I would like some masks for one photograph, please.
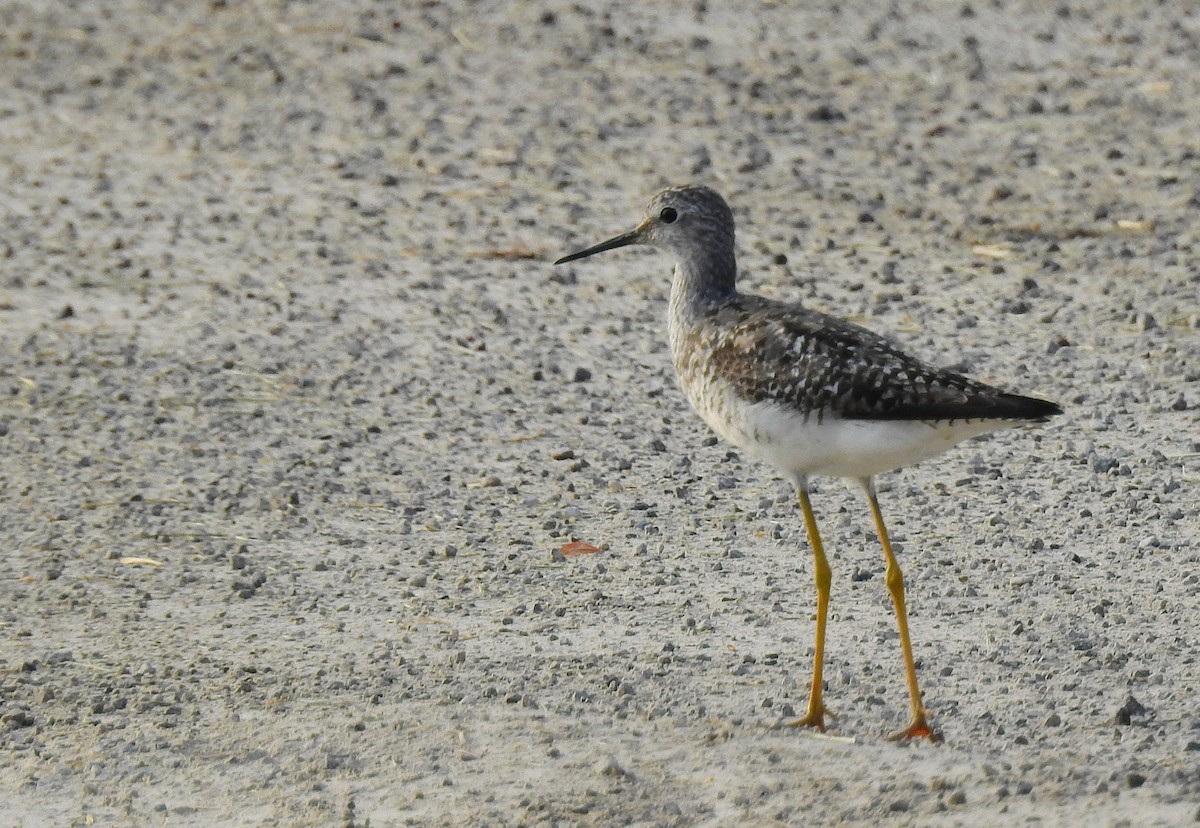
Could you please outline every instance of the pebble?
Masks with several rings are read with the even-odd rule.
[[[30,727],[35,723],[35,718],[26,710],[18,709],[0,716],[0,723],[6,728],[10,730],[15,730]]]
[[[596,764],[595,768],[597,773],[603,776],[615,778],[624,778],[630,776],[626,770],[617,760],[614,756],[608,756]]]
[[[1118,725],[1127,726],[1131,724],[1133,717],[1141,716],[1146,714],[1146,708],[1131,695],[1127,699],[1125,703],[1117,712],[1115,716],[1115,721]]]
[[[1093,453],[1090,459],[1090,465],[1093,472],[1097,474],[1105,474],[1114,469],[1118,468],[1120,465],[1119,461],[1113,458],[1102,457]]]

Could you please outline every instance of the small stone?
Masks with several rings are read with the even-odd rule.
[[[1128,696],[1126,703],[1116,712],[1115,719],[1116,724],[1123,726],[1131,725],[1132,717],[1144,715],[1147,710],[1132,696]]]
[[[577,383],[581,383],[589,381],[592,377],[592,371],[582,367],[576,367],[573,377],[573,381]]]
[[[1120,465],[1119,461],[1113,458],[1108,458],[1093,454],[1090,460],[1090,464],[1094,473],[1101,474],[1105,474]]]
[[[1139,788],[1144,785],[1147,779],[1146,775],[1136,772],[1132,772],[1127,775],[1126,780],[1127,786],[1130,788]]]
[[[25,710],[15,710],[0,717],[0,720],[6,729],[14,730],[32,726],[35,720],[31,714]]]
[[[807,116],[810,121],[823,122],[843,121],[846,120],[845,114],[837,108],[828,104],[822,104],[814,109],[810,110]]]
[[[627,777],[629,774],[618,762],[615,757],[610,756],[602,760],[596,765],[597,772],[604,776],[619,778]]]
[[[1188,409],[1188,403],[1184,395],[1180,393],[1171,404],[1170,409],[1174,411],[1184,411]]]

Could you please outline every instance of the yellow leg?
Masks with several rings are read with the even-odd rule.
[[[823,659],[831,579],[831,570],[827,560],[807,492],[801,485],[798,489],[798,496],[814,558],[814,576],[817,592],[817,611],[812,682],[807,714],[791,725],[813,727],[821,732],[825,732],[825,715],[831,714],[823,704]]]
[[[928,724],[928,715],[922,704],[908,629],[903,574],[892,550],[886,527],[877,500],[873,484],[868,478],[862,482],[869,501],[876,530],[882,546],[886,562],[886,583],[894,605],[907,677],[912,718],[909,726],[889,736],[891,740],[924,737],[936,742],[942,739],[941,735]]]

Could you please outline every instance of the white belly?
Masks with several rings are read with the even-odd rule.
[[[805,418],[784,406],[770,402],[730,405],[731,399],[727,397],[697,409],[708,424],[725,439],[789,476],[821,475],[860,479],[908,465],[940,453],[961,441],[1017,424],[999,420],[964,420],[945,422],[848,420],[826,417],[820,423],[815,415]]]

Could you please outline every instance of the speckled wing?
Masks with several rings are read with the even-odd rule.
[[[831,416],[844,419],[942,421],[975,419],[1040,420],[1062,411],[1055,403],[1007,393],[949,371],[938,369],[906,355],[887,339],[851,323],[796,305],[787,305],[754,296],[740,296],[700,323],[709,342],[710,370],[730,384],[735,392],[751,402],[775,401],[819,420]]]

